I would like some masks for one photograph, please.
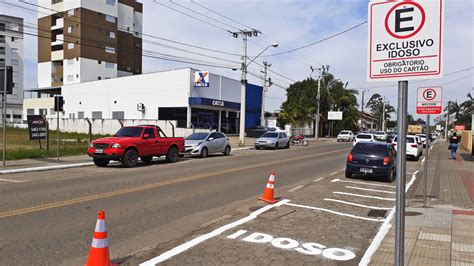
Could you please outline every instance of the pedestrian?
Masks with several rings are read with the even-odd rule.
[[[460,136],[457,136],[456,132],[453,132],[455,133],[451,136],[450,141],[449,149],[451,152],[451,158],[455,160],[456,160],[456,153],[458,146],[458,144],[460,140]]]

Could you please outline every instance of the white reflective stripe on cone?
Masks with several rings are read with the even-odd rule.
[[[274,175],[272,175],[269,177],[269,181],[274,181],[275,179]]]
[[[106,232],[105,221],[106,220],[98,219],[96,224],[95,231],[96,232]]]
[[[274,189],[274,184],[267,183],[267,186],[265,187],[269,188]]]
[[[92,242],[91,247],[96,248],[103,248],[108,247],[108,241],[107,237],[106,239],[101,239],[93,238]]]

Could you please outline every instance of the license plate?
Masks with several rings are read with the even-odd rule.
[[[373,173],[373,169],[364,168],[360,168],[360,172],[367,173]]]
[[[97,149],[96,148],[95,153],[103,153],[103,149]]]

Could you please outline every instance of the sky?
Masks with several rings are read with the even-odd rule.
[[[143,29],[144,37],[143,50],[147,51],[186,58],[193,62],[206,63],[225,67],[200,66],[192,63],[182,63],[147,57],[143,57],[143,73],[180,68],[189,66],[240,80],[241,70],[234,71],[230,68],[239,68],[243,46],[241,38],[234,38],[231,33],[243,29],[258,29],[262,34],[248,39],[248,56],[255,56],[271,44],[277,42],[280,46],[267,49],[255,62],[261,65],[264,60],[273,65],[269,68],[285,77],[269,73],[275,85],[270,87],[266,102],[267,111],[279,110],[282,102],[286,99],[286,93],[284,89],[294,82],[308,78],[311,73],[310,66],[317,67],[329,64],[329,70],[335,77],[348,82],[348,88],[364,89],[369,88],[366,92],[366,103],[372,94],[379,93],[396,107],[397,103],[397,82],[367,82],[367,43],[368,25],[364,24],[336,37],[294,52],[272,56],[271,54],[282,52],[309,44],[350,28],[367,20],[368,0],[218,0],[174,0],[174,3],[167,0],[157,0],[161,5],[151,0],[140,0],[143,4]],[[450,100],[465,101],[467,93],[474,94],[474,40],[474,0],[448,0],[445,5],[444,61],[443,66],[445,74],[458,72],[439,79],[423,81],[409,82],[408,112],[415,116],[416,94],[417,87],[428,86],[444,86],[443,104]],[[25,36],[25,88],[36,88],[37,62],[37,40],[31,36]],[[4,3],[15,4],[29,9],[34,8],[14,0],[0,0],[0,13],[23,17],[26,22],[37,24],[37,16],[35,12],[14,7]],[[261,67],[253,63],[249,67],[248,81],[261,86],[262,80],[252,75],[261,76]],[[163,40],[167,39],[223,52],[221,53],[199,49]],[[35,4],[35,0],[25,0]]]

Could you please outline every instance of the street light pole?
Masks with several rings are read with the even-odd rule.
[[[2,100],[3,106],[3,114],[2,118],[3,130],[3,145],[2,149],[3,161],[3,166],[6,166],[6,121],[7,101],[7,68],[5,64],[4,71],[4,86]]]
[[[246,96],[246,86],[247,82],[246,78],[247,70],[247,35],[244,31],[242,34],[243,38],[243,51],[242,62],[241,89],[241,93],[240,114],[239,137],[239,145],[244,147],[245,143],[245,128]]]
[[[272,85],[267,81],[267,68],[271,66],[272,65],[265,61],[263,62],[264,68],[263,72],[264,76],[263,85],[262,98],[261,117],[261,126],[265,126],[265,102],[266,94],[268,91],[268,87]]]

